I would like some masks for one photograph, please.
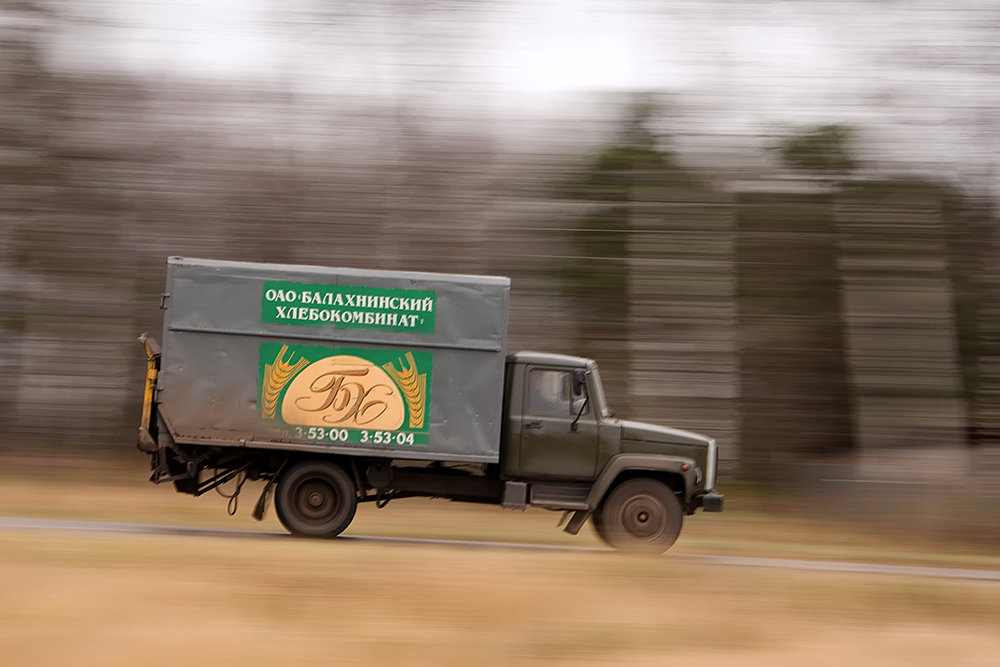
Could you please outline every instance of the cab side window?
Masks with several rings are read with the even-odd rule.
[[[565,371],[533,369],[529,372],[529,410],[530,414],[542,416],[567,416],[571,414],[571,374]]]

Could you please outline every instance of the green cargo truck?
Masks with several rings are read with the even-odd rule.
[[[718,455],[715,441],[703,435],[616,418],[607,403],[595,361],[572,356],[533,352],[507,353],[506,344],[510,281],[502,277],[347,269],[172,258],[167,263],[162,344],[143,334],[148,370],[137,446],[151,457],[153,483],[172,482],[178,491],[197,496],[231,482],[238,490],[247,479],[266,482],[252,514],[260,519],[272,497],[281,523],[296,536],[333,537],[352,522],[358,502],[375,502],[380,508],[393,499],[419,496],[499,505],[512,510],[535,506],[567,513],[565,531],[576,535],[589,518],[601,539],[617,549],[661,553],[676,541],[684,515],[722,509],[724,496],[714,491]]]

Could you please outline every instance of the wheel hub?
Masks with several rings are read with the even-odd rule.
[[[313,479],[303,484],[295,495],[295,504],[304,519],[309,520],[324,520],[327,515],[334,510],[336,503],[336,492],[329,485],[322,481]]]
[[[624,505],[622,515],[622,524],[624,529],[633,536],[640,539],[652,539],[658,536],[665,528],[666,518],[663,511],[660,511],[655,499],[644,496],[637,496],[632,498]]]

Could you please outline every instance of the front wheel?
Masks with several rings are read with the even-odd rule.
[[[614,489],[607,497],[594,516],[594,524],[599,536],[617,550],[656,554],[664,552],[674,543],[679,535],[683,521],[683,513],[680,501],[670,488],[658,481],[650,478],[637,478],[626,481]]]
[[[613,547],[613,546],[609,540],[604,526],[602,520],[602,515],[601,511],[595,511],[591,517],[591,522],[595,532],[600,541],[608,546]]]
[[[275,497],[276,512],[281,523],[294,535],[308,537],[334,537],[346,529],[355,515],[357,500],[355,485],[345,471],[335,464],[323,461],[307,461],[291,467],[279,480]]]

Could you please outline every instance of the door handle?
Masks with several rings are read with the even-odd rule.
[[[543,423],[539,420],[535,420],[537,421],[533,421],[525,423],[524,426],[525,429],[541,429]]]

